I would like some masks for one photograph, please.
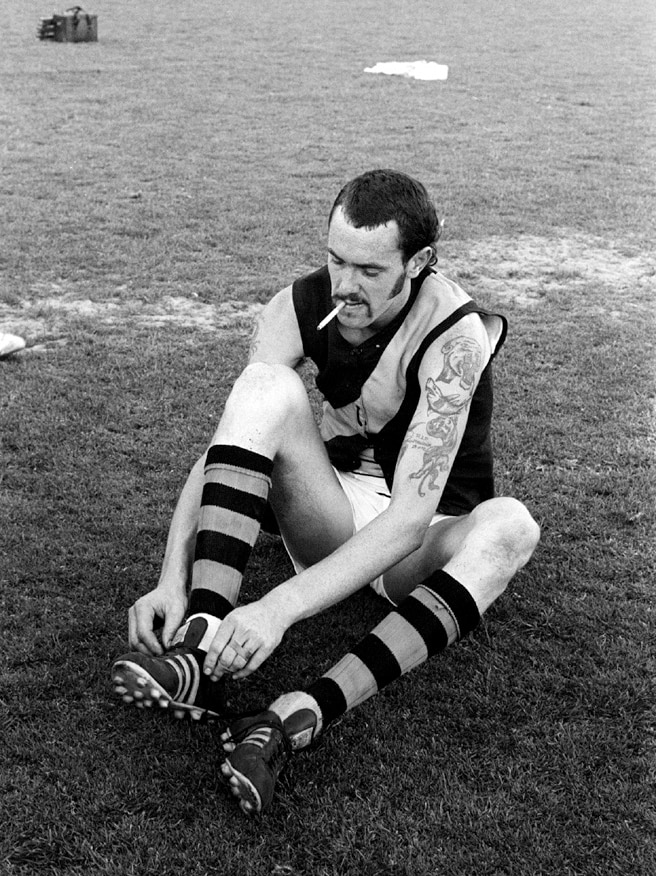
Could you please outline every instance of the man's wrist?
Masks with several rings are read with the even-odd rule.
[[[175,572],[167,568],[161,572],[157,587],[158,590],[171,593],[175,595],[185,595],[187,590],[187,577],[186,572]]]
[[[295,622],[301,618],[302,614],[297,608],[294,600],[283,583],[264,595],[260,600],[262,606],[266,609],[267,613],[273,615],[278,623],[282,625],[285,629],[289,629]]]

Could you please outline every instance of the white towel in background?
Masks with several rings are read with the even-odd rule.
[[[448,66],[425,60],[417,60],[419,61],[399,62],[379,62],[373,67],[365,68],[364,72],[371,73],[378,73],[390,75],[397,75],[422,80],[446,80],[448,76]]]

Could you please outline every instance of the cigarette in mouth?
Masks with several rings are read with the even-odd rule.
[[[346,306],[346,302],[342,299],[335,307],[317,326],[317,330],[323,329],[329,322],[333,320],[336,315]]]

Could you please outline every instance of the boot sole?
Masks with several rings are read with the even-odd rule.
[[[127,704],[131,704],[141,709],[156,706],[163,709],[167,709],[178,719],[183,720],[200,721],[205,720],[212,721],[221,720],[222,716],[211,710],[173,700],[166,690],[142,667],[129,661],[119,661],[114,665],[112,673],[112,680],[114,692]]]
[[[260,795],[253,783],[242,773],[233,767],[233,766],[227,758],[222,765],[221,769],[222,781],[231,793],[238,799],[240,807],[245,814],[250,815],[260,814],[262,810],[262,803]]]

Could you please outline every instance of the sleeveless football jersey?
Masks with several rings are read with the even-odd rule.
[[[325,267],[293,283],[293,302],[306,356],[314,362],[318,370],[316,384],[324,398],[321,432],[324,442],[339,436],[362,436],[368,447],[362,457],[362,470],[371,471],[371,466],[384,477],[390,490],[401,446],[420,399],[419,366],[426,351],[444,332],[470,313],[477,313],[483,321],[490,341],[490,358],[472,399],[466,429],[437,510],[441,513],[456,515],[468,513],[480,502],[494,495],[491,425],[493,398],[491,361],[505,340],[507,325],[505,317],[483,310],[456,284],[432,269],[427,269],[413,281],[408,302],[395,319],[378,333],[355,347],[342,337],[335,319],[319,332],[316,326],[333,307],[329,270]]]

